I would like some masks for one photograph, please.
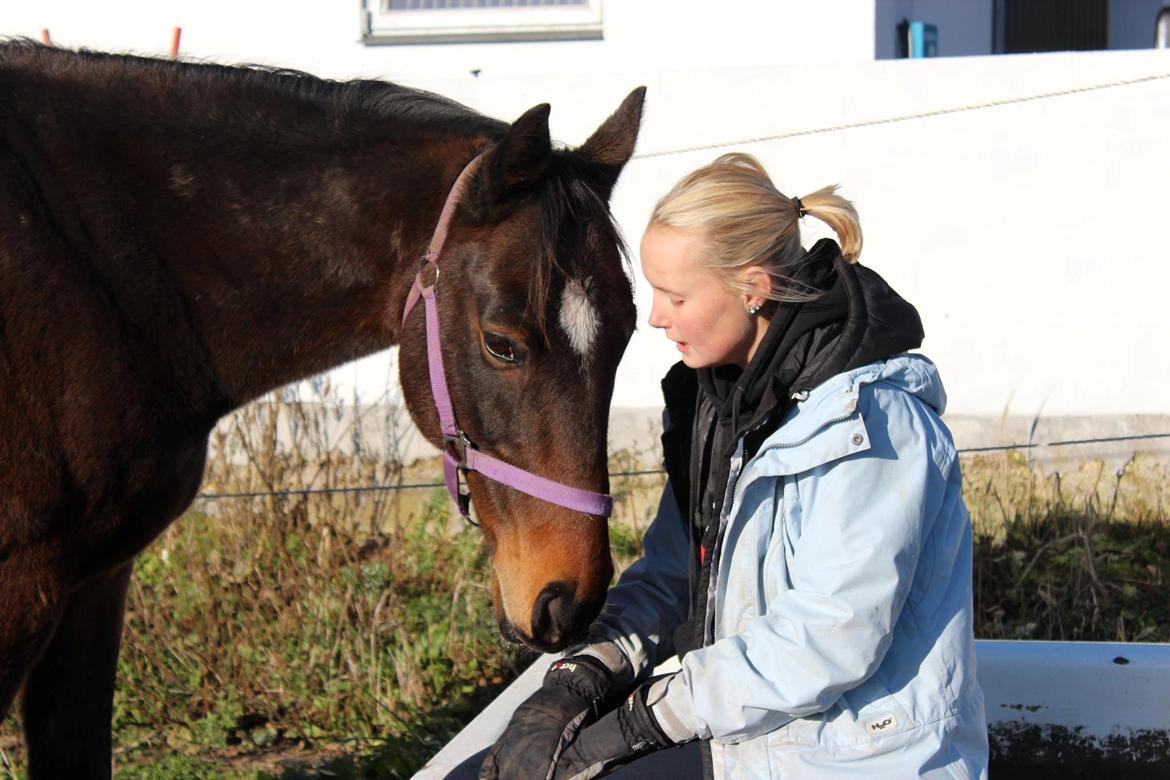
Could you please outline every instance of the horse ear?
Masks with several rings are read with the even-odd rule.
[[[487,152],[469,185],[467,202],[478,218],[487,220],[501,203],[513,197],[543,176],[547,168],[552,149],[548,123],[550,106],[546,103],[531,108],[516,120],[501,140]]]
[[[576,151],[579,156],[593,163],[597,172],[600,188],[599,195],[608,200],[621,171],[632,155],[639,130],[646,88],[638,87],[627,96],[619,107]]]

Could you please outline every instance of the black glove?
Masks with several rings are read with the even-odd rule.
[[[588,780],[618,765],[623,764],[647,754],[675,744],[661,729],[647,701],[647,694],[653,681],[649,681],[633,691],[621,705],[589,727],[582,730],[574,741],[561,753],[554,776],[558,780]]]
[[[505,730],[484,759],[479,774],[480,780],[546,780],[550,777],[563,748],[573,740],[580,729],[596,720],[612,703],[610,695],[614,685],[613,675],[603,663],[589,656],[575,656],[553,662],[545,676],[542,687],[517,708]]]

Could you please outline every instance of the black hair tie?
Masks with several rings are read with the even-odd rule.
[[[798,219],[800,219],[807,215],[808,212],[805,209],[801,201],[798,197],[793,197],[792,202],[795,206],[797,214]]]

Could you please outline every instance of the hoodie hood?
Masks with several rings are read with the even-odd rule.
[[[848,315],[839,338],[829,353],[794,384],[794,392],[805,392],[833,375],[919,347],[924,337],[921,319],[915,307],[899,295],[873,270],[864,266],[845,262],[837,250],[834,265],[848,304]],[[824,240],[818,246],[827,241],[836,250],[835,242]]]
[[[717,454],[750,430],[775,427],[796,399],[832,376],[920,346],[924,335],[921,320],[915,308],[895,292],[877,273],[863,266],[845,262],[835,241],[824,238],[807,251],[797,273],[798,280],[823,292],[814,301],[774,304],[770,326],[746,369],[728,365],[698,370],[697,378],[701,393],[713,404],[721,432]]]

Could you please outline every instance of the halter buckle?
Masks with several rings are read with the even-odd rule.
[[[466,452],[472,445],[463,430],[458,430],[453,434],[444,433],[442,439],[442,446],[444,450],[454,447],[454,454],[458,456],[458,468],[462,471],[468,469]]]
[[[471,497],[469,490],[465,488],[463,473],[469,470],[466,453],[472,445],[466,435],[461,429],[454,434],[443,434],[442,443],[444,451],[452,452],[458,459],[455,474],[457,495],[455,499],[461,515],[469,525],[479,527],[479,523],[472,519],[470,512]]]
[[[457,469],[456,475],[457,489],[457,494],[456,503],[462,516],[467,524],[474,527],[479,527],[480,523],[473,518],[470,511],[471,496],[468,490],[464,486],[462,475],[464,469]]]

